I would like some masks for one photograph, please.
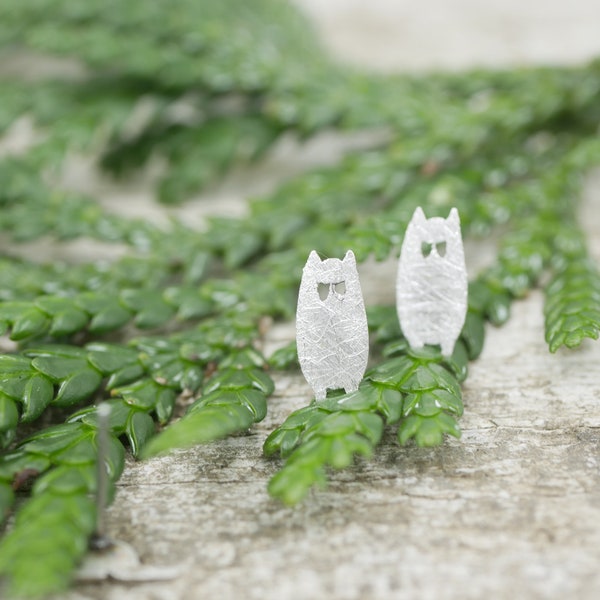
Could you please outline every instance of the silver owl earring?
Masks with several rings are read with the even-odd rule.
[[[399,260],[397,282],[397,309],[402,331],[413,349],[420,349],[426,344],[439,344],[443,355],[448,356],[452,354],[455,344],[464,324],[467,308],[468,283],[461,232],[459,215],[456,208],[452,208],[447,219],[436,217],[428,219],[419,206],[415,211],[406,231]]]
[[[350,249],[342,260],[333,257],[322,261],[316,252],[312,251],[303,270],[299,293],[296,318],[297,350],[301,370],[314,392],[317,400],[325,399],[327,390],[342,388],[348,393],[357,389],[367,366],[369,344],[366,314],[354,254]]]

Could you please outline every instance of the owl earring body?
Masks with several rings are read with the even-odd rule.
[[[368,359],[368,331],[366,315],[354,254],[349,250],[342,261],[334,258],[321,261],[316,252],[312,250],[303,271],[298,300],[296,324],[298,357],[303,374],[313,389],[317,400],[325,399],[328,389],[342,388],[347,392],[355,391],[363,377]]]
[[[452,208],[447,219],[436,217],[427,219],[419,206],[413,215],[405,234],[398,266],[397,287],[397,310],[402,330],[412,348],[418,349],[427,344],[439,344],[443,355],[451,355],[466,318],[468,284],[458,210]]]

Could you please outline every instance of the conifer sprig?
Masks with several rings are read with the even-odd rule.
[[[0,480],[4,498],[3,511],[8,512],[14,498],[10,490],[21,491],[34,481],[30,498],[18,510],[13,527],[0,542],[0,574],[9,580],[8,593],[20,596],[39,597],[62,590],[68,585],[74,569],[87,550],[88,539],[95,529],[95,503],[90,497],[96,490],[96,465],[97,459],[96,428],[84,423],[67,424],[44,429],[22,441],[17,448],[3,456],[0,468]],[[113,433],[109,439],[106,464],[111,484],[108,491],[111,498],[114,494],[114,483],[121,473],[124,465],[124,447]]]

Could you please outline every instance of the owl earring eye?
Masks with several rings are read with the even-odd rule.
[[[325,301],[327,298],[329,294],[330,288],[330,284],[324,283],[318,283],[317,288],[318,293],[321,301]]]
[[[344,295],[346,292],[346,288],[345,281],[342,281],[337,283],[333,284],[334,290],[338,295]]]
[[[433,246],[433,244],[426,242],[422,242],[421,247],[421,252],[423,257],[428,257],[431,253]]]
[[[436,244],[436,249],[437,253],[440,257],[444,257],[446,253],[446,242],[444,241],[445,242],[440,242]]]

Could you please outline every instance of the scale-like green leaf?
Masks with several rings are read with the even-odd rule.
[[[96,313],[90,321],[89,326],[90,331],[96,334],[106,333],[120,328],[130,321],[132,317],[132,312],[116,302]]]
[[[78,402],[89,398],[98,388],[102,381],[102,376],[94,368],[88,368],[71,374],[62,381],[59,387],[58,392],[53,402],[58,406],[70,406]]]
[[[54,397],[54,387],[51,381],[43,375],[36,372],[28,381],[25,387],[22,398],[23,404],[23,412],[20,419],[24,422],[29,422],[37,419],[52,401]]]
[[[254,417],[251,411],[243,405],[233,404],[208,405],[199,410],[195,411],[169,427],[151,441],[146,447],[143,453],[144,457],[154,456],[174,448],[183,448],[219,439],[233,433],[244,431],[254,422]]]
[[[129,440],[134,455],[139,455],[150,438],[154,435],[155,429],[154,423],[152,419],[147,413],[139,411],[133,411],[130,416],[126,428],[126,434]]]
[[[88,363],[85,357],[75,358],[58,355],[52,356],[38,356],[32,360],[32,365],[35,369],[48,377],[56,383],[59,383],[75,373],[84,371],[88,369]]]
[[[105,376],[110,375],[125,368],[130,365],[135,365],[138,360],[138,353],[133,349],[114,344],[93,343],[95,344],[90,344],[86,347],[87,353],[86,357],[92,366]]]
[[[42,335],[50,326],[51,320],[45,313],[35,308],[23,312],[13,323],[10,338],[16,341],[23,340],[30,337]]]

